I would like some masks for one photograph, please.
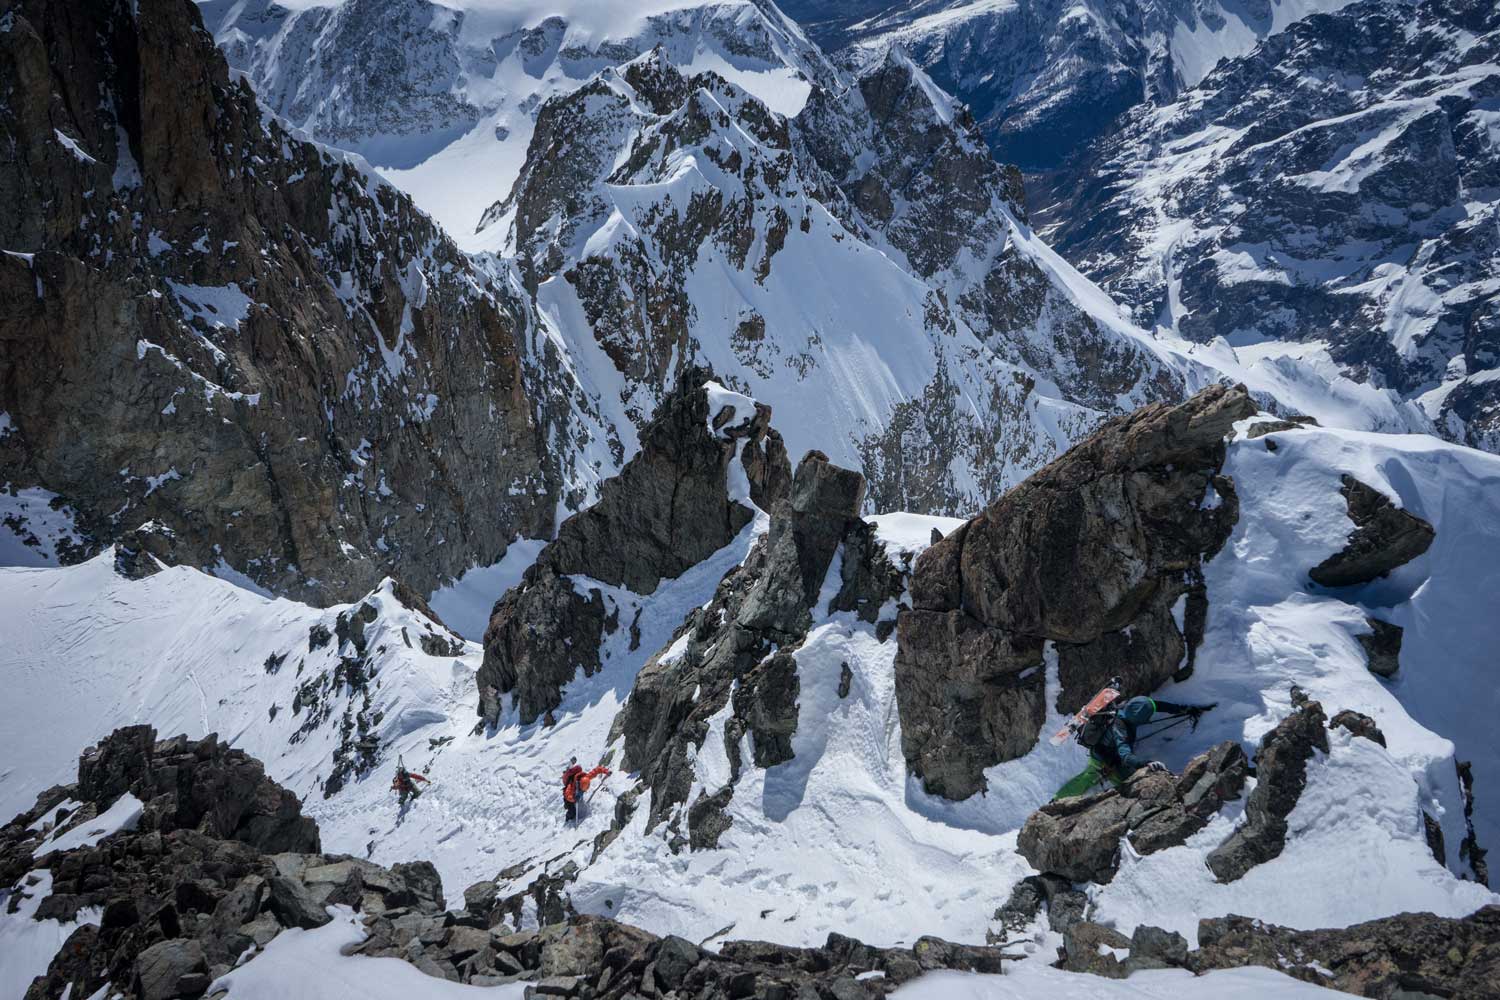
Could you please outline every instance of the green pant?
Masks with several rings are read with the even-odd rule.
[[[1121,784],[1120,780],[1106,770],[1102,763],[1091,757],[1085,770],[1064,784],[1054,796],[1054,801],[1087,794],[1106,781],[1117,787]]]

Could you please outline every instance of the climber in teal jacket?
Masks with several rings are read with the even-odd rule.
[[[1185,717],[1195,720],[1214,705],[1183,705],[1143,696],[1137,696],[1100,711],[1090,718],[1078,735],[1078,741],[1089,750],[1090,759],[1087,768],[1064,785],[1053,799],[1061,799],[1085,794],[1106,780],[1117,787],[1132,774],[1142,768],[1168,770],[1161,763],[1140,755],[1135,748],[1139,728],[1157,715]]]

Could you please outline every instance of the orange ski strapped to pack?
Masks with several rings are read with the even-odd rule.
[[[1052,745],[1059,746],[1081,731],[1091,717],[1112,704],[1120,697],[1120,692],[1112,687],[1105,687],[1084,706],[1058,731],[1049,739]]]

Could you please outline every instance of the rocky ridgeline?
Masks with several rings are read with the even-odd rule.
[[[81,922],[26,993],[25,1000],[91,996],[109,984],[109,995],[141,1000],[224,996],[213,981],[262,950],[285,928],[315,929],[332,921],[328,907],[345,906],[360,914],[368,935],[344,954],[401,958],[433,977],[478,985],[529,982],[529,995],[589,998],[783,998],[787,1000],[872,1000],[934,968],[999,973],[1005,957],[999,949],[922,938],[911,948],[873,948],[834,933],[822,948],[797,948],[750,941],[728,942],[716,954],[678,937],[661,938],[616,921],[580,916],[517,932],[505,922],[511,911],[492,897],[493,884],[482,883],[465,892],[465,909],[446,911],[440,878],[427,861],[383,867],[360,859],[319,853],[318,831],[292,794],[268,779],[258,761],[211,738],[157,740],[149,726],[120,729],[82,756],[77,784],[50,789],[27,811],[0,829],[0,880],[9,913],[36,894],[35,918]],[[83,829],[129,794],[142,804],[137,818],[88,846],[49,851],[47,842]]]
[[[356,599],[391,574],[428,593],[438,581],[499,557],[512,537],[550,532],[561,454],[545,449],[525,345],[526,305],[477,271],[428,217],[355,158],[303,140],[261,109],[244,81],[232,78],[191,0],[81,3],[76,0],[26,0],[7,5],[0,37],[0,202],[0,367],[0,485],[43,488],[67,499],[88,542],[76,556],[117,539],[169,561],[234,568],[267,588],[319,603]]]
[[[896,679],[905,757],[928,791],[959,800],[984,789],[983,769],[1029,752],[1046,717],[1044,651],[1051,644],[1062,686],[1056,709],[1073,712],[1117,674],[1131,694],[1149,692],[1170,678],[1190,672],[1205,623],[1208,597],[1200,568],[1226,541],[1238,515],[1233,483],[1219,473],[1232,424],[1257,410],[1245,388],[1215,386],[1176,406],[1154,404],[1104,423],[1095,433],[927,550],[918,560],[911,582],[912,607],[899,616]]]
[[[692,612],[677,632],[673,643],[642,667],[612,731],[623,739],[623,767],[638,772],[652,794],[648,829],[664,821],[674,833],[670,845],[712,848],[731,822],[725,812],[742,773],[750,764],[764,769],[793,759],[792,738],[798,728],[800,683],[794,654],[818,617],[849,611],[875,626],[878,638],[891,635],[893,601],[904,589],[902,576],[859,513],[866,483],[858,472],[834,466],[819,452],[809,452],[799,463],[787,495],[771,506],[769,530],[740,565],[726,574],[709,604]],[[709,720],[728,704],[731,712],[720,737],[730,762],[731,780],[721,788],[703,791],[693,803],[685,802],[694,782],[693,760],[710,735]],[[748,735],[752,758],[745,761],[740,748]],[[834,558],[841,554],[835,577]]]
[[[516,586],[497,602],[484,637],[485,656],[477,677],[482,721],[493,726],[499,719],[502,695],[513,692],[522,721],[530,722],[558,705],[562,687],[581,670],[586,677],[600,669],[599,649],[604,637],[635,624],[621,621],[593,580],[643,596],[653,593],[663,579],[675,578],[728,543],[754,518],[753,508],[730,496],[731,467],[749,483],[747,501],[768,508],[787,491],[790,471],[780,436],[769,427],[770,409],[757,405],[747,414],[728,406],[712,414],[705,386],[712,373],[690,367],[641,433],[641,450],[618,475],[601,486],[599,502],[566,520]]]

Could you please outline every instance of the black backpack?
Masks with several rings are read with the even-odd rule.
[[[1116,710],[1112,707],[1102,709],[1089,718],[1078,732],[1077,741],[1083,746],[1091,750],[1095,750],[1108,734],[1116,719]]]

